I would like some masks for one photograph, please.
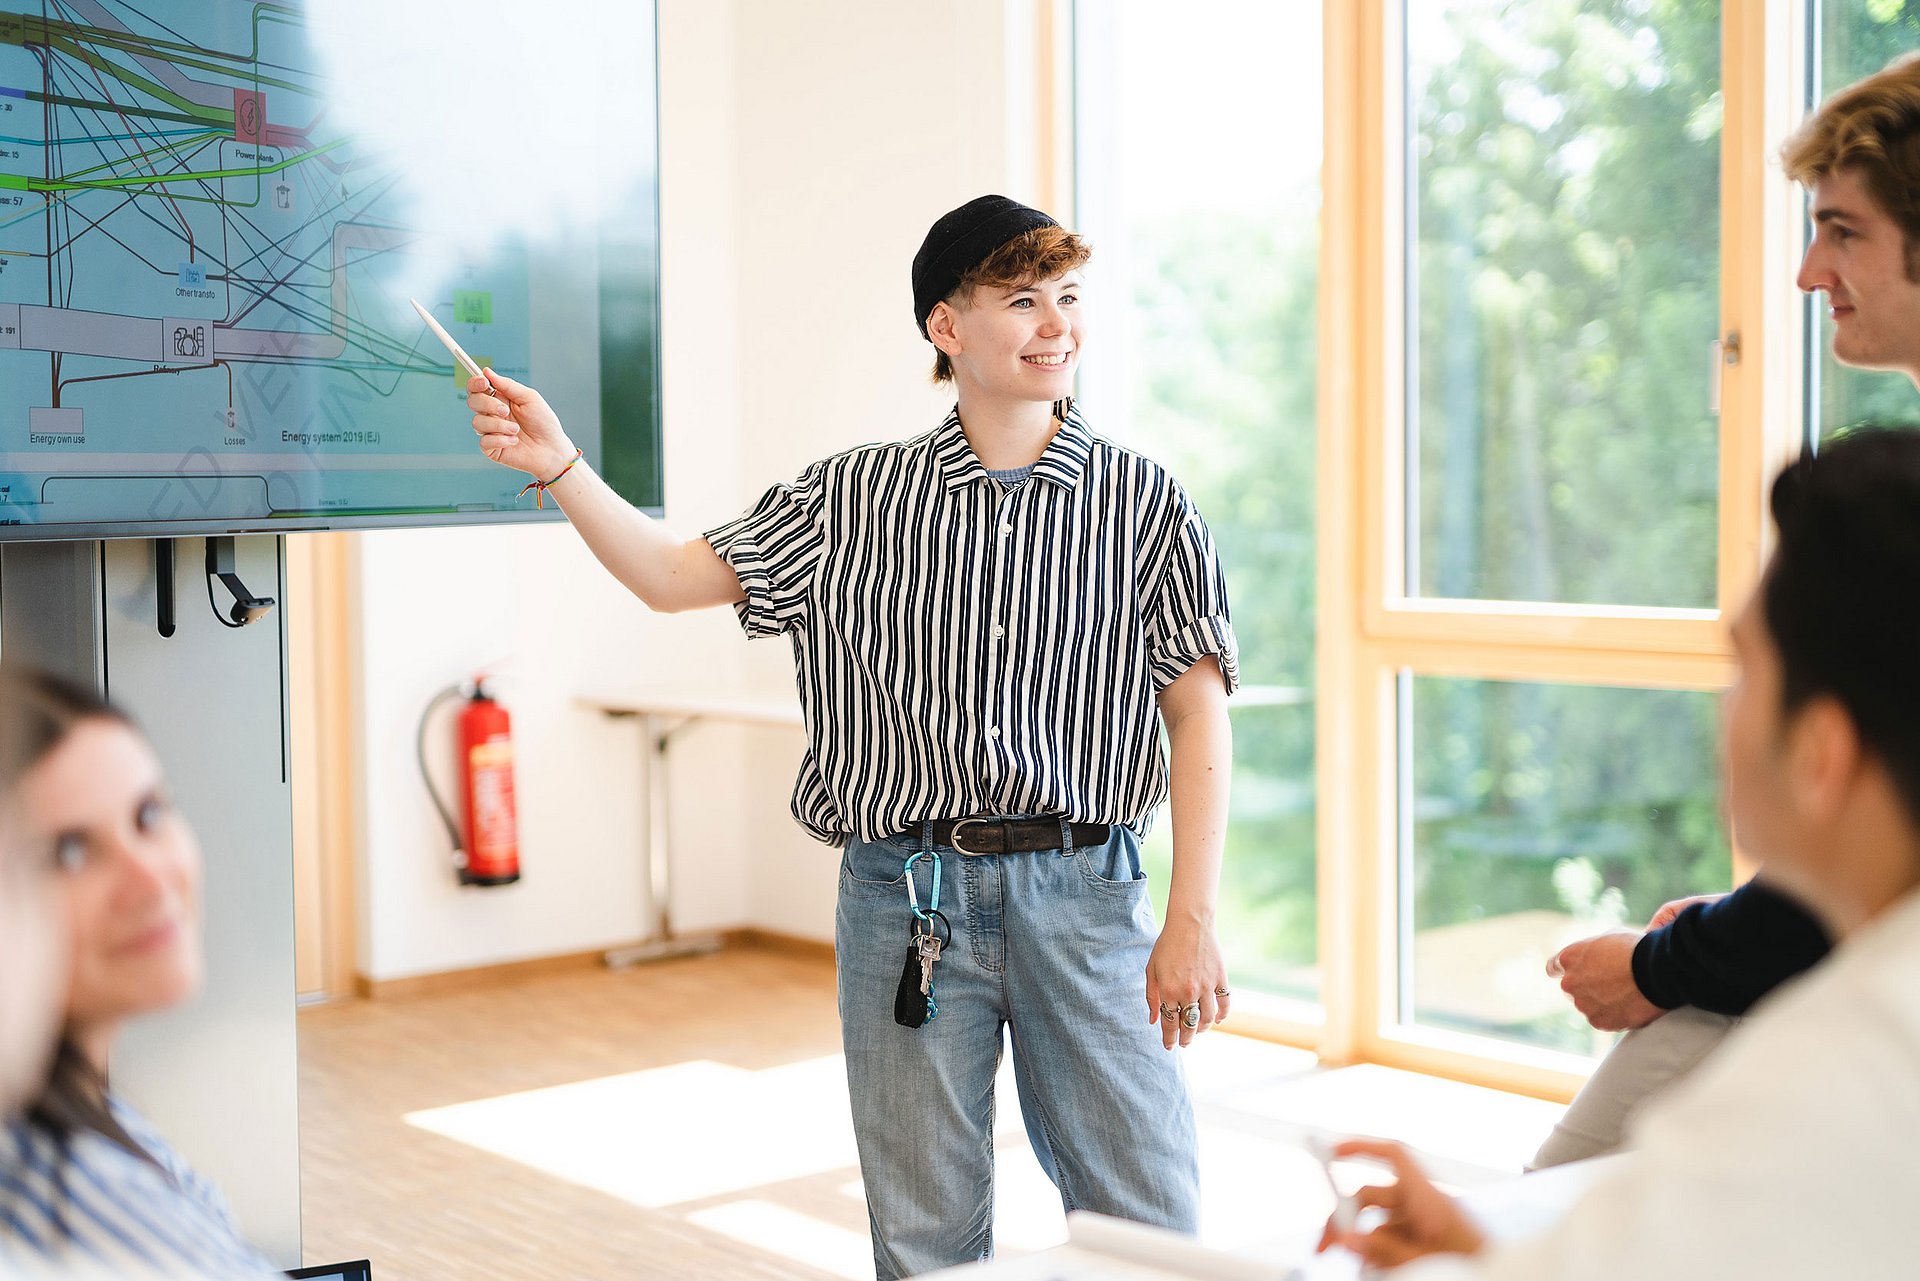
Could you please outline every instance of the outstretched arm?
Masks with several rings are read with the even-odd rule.
[[[546,490],[559,504],[600,563],[652,610],[675,612],[733,603],[745,597],[735,572],[704,539],[684,540],[622,499],[584,460],[570,469]],[[536,390],[489,370],[488,377],[470,379],[468,402],[482,450],[490,459],[545,481],[557,475],[575,458],[576,449],[553,410]]]

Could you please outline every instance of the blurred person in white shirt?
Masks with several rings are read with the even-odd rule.
[[[1663,1273],[1760,1281],[1802,1281],[1807,1277],[1910,1278],[1920,1266],[1908,1226],[1920,1185],[1911,1145],[1920,1128],[1920,669],[1920,431],[1869,430],[1850,433],[1790,465],[1773,484],[1771,507],[1780,538],[1760,586],[1731,629],[1740,674],[1723,702],[1726,809],[1741,845],[1764,861],[1775,884],[1812,910],[1837,942],[1830,958],[1769,996],[1698,1071],[1637,1118],[1623,1153],[1549,1230],[1524,1240],[1495,1242],[1395,1144],[1361,1139],[1335,1146],[1336,1154],[1384,1161],[1398,1180],[1360,1192],[1360,1204],[1384,1213],[1355,1231],[1329,1227],[1321,1245],[1351,1248],[1376,1268],[1413,1264],[1407,1276],[1522,1281],[1610,1281],[1656,1265]]]

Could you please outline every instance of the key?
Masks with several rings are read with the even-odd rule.
[[[935,934],[917,935],[915,943],[920,965],[920,981],[919,990],[924,995],[931,996],[934,964],[939,960],[942,947],[941,941]]]

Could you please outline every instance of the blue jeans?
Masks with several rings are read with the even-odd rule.
[[[873,1238],[876,1272],[881,1281],[991,1257],[992,1247],[994,1083],[1004,1040],[1010,1039],[1021,1112],[1035,1152],[1066,1205],[1193,1233],[1198,1225],[1195,1123],[1178,1055],[1163,1048],[1158,1029],[1147,1022],[1143,975],[1156,934],[1134,833],[1117,826],[1106,846],[972,857],[941,846],[941,909],[953,933],[935,969],[937,1016],[916,1030],[895,1023],[894,1000],[909,942],[911,919],[903,864],[924,842],[924,833],[848,845],[842,864],[836,920],[839,998],[852,1109]],[[912,872],[922,907],[931,901],[932,858],[916,861]]]

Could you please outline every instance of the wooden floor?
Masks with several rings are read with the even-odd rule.
[[[704,1060],[755,1071],[836,1055],[841,1046],[829,965],[772,952],[738,951],[711,958],[666,962],[619,972],[590,972],[443,996],[318,1007],[300,1014],[303,1246],[309,1264],[369,1256],[378,1281],[580,1281],[599,1278],[822,1277],[834,1275],[694,1224],[699,1202],[653,1210],[420,1128],[404,1118],[419,1111]],[[858,1172],[849,1164],[777,1191],[785,1202],[804,1201],[864,1239],[865,1208],[843,1190]],[[609,1117],[609,1132],[646,1134],[649,1117]],[[636,1150],[613,1155],[639,1167],[671,1155]],[[753,1142],[753,1136],[727,1135],[723,1116],[713,1126],[713,1143]]]
[[[308,1264],[371,1257],[377,1281],[590,1281],[636,1278],[857,1278],[873,1274],[847,1106],[830,964],[771,951],[733,950],[615,972],[592,970],[474,991],[318,1007],[300,1014],[304,1253]],[[1302,1134],[1379,1133],[1404,1138],[1429,1154],[1441,1176],[1463,1184],[1516,1171],[1560,1111],[1532,1100],[1375,1067],[1320,1070],[1308,1053],[1212,1033],[1183,1053],[1200,1123],[1204,1241],[1272,1260],[1299,1256],[1331,1205],[1319,1171],[1300,1145]],[[1047,1247],[1064,1234],[1058,1201],[1026,1146],[1010,1081],[1001,1082],[995,1236],[1002,1255]]]

